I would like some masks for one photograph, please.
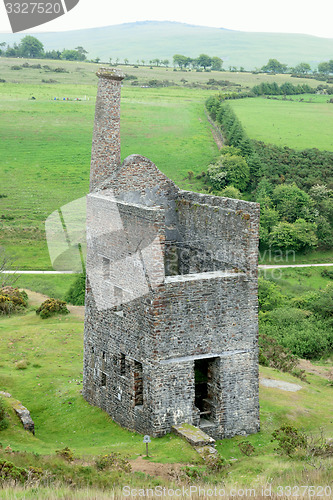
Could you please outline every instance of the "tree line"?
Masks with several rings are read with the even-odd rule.
[[[247,192],[253,201],[261,203],[260,232],[260,248],[270,247],[283,250],[306,251],[317,247],[324,248],[333,248],[333,152],[313,150],[298,151],[285,147],[280,147],[250,140],[246,134],[239,120],[230,106],[224,102],[222,95],[208,98],[206,106],[211,116],[220,126],[228,146],[221,149],[219,159],[209,167],[207,173],[214,192],[223,196],[241,197],[241,192]]]
[[[179,67],[181,70],[189,68],[198,69],[202,68],[205,70],[209,69],[217,71],[221,71],[223,62],[221,58],[216,56],[211,57],[206,54],[201,54],[196,58],[192,58],[184,55],[178,54],[173,55],[173,63],[175,67]]]
[[[46,51],[45,52],[43,43],[39,40],[31,35],[28,35],[23,38],[19,44],[14,43],[14,46],[9,46],[4,42],[0,43],[0,56],[9,57],[19,57],[44,59],[53,59],[58,60],[62,59],[67,60],[73,60],[82,61],[86,60],[86,55],[88,52],[81,46],[79,46],[74,49],[69,49]]]
[[[294,67],[288,67],[288,65],[280,62],[276,59],[270,59],[267,63],[260,68],[259,72],[269,73],[284,74],[289,73],[297,75],[307,75],[311,73],[317,73],[326,75],[333,74],[333,59],[327,62],[323,62],[319,63],[317,67],[317,71],[313,71],[309,63],[303,62],[299,63]]]

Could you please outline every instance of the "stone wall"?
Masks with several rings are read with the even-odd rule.
[[[119,424],[142,433],[160,436],[171,431],[171,426],[185,422],[205,427],[205,431],[216,439],[259,431],[258,370],[257,263],[258,251],[259,205],[248,202],[182,191],[149,160],[139,155],[131,155],[120,165],[119,113],[120,105],[120,76],[104,69],[100,73],[92,155],[91,193],[88,197],[88,239],[83,394],[88,401],[104,409]],[[202,368],[204,382],[195,380]]]

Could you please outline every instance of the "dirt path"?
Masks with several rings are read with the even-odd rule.
[[[224,140],[221,132],[217,125],[214,122],[210,117],[206,111],[205,112],[207,119],[211,126],[211,131],[215,142],[219,150],[223,147],[224,143]]]
[[[159,476],[164,479],[169,481],[179,479],[180,469],[185,464],[180,464],[176,463],[172,464],[168,464],[156,463],[146,460],[141,456],[136,459],[130,461],[131,466],[133,471],[138,472],[142,472],[151,476]]]
[[[333,371],[333,369],[329,367],[319,366],[313,365],[310,360],[300,359],[299,361],[298,368],[304,370],[308,373],[310,373],[321,377],[326,379],[327,380],[329,379],[330,375]]]
[[[48,296],[26,289],[25,290],[28,295],[29,301],[29,305],[36,306],[40,306],[42,302],[43,302],[49,298]],[[77,306],[69,305],[68,303],[67,307],[69,310],[71,314],[82,319],[84,318],[84,306]]]

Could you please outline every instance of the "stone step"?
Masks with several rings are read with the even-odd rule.
[[[185,439],[194,447],[215,446],[215,440],[204,432],[204,431],[192,425],[185,423],[181,424],[172,426],[172,431]]]
[[[214,446],[205,446],[201,447],[199,446],[200,447],[195,447],[195,451],[205,460],[208,458],[206,457],[210,457],[214,458],[218,456],[218,453]]]

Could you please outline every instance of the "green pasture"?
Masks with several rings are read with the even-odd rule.
[[[82,379],[83,320],[73,315],[53,317],[43,321],[32,309],[25,314],[6,318],[0,317],[0,367],[1,389],[11,394],[13,398],[6,399],[10,423],[9,428],[0,432],[0,440],[4,450],[8,445],[14,450],[29,452],[42,455],[53,455],[56,450],[68,446],[75,454],[89,464],[93,456],[113,452],[118,452],[133,459],[146,452],[140,435],[122,428],[112,421],[105,412],[88,404],[81,395]],[[271,478],[279,479],[282,484],[288,484],[291,472],[301,479],[305,460],[281,457],[274,450],[275,444],[270,441],[273,430],[286,423],[302,428],[309,434],[318,435],[319,428],[323,429],[325,436],[330,437],[333,431],[332,417],[333,409],[332,388],[324,378],[308,374],[308,384],[288,374],[283,374],[270,368],[260,368],[261,376],[299,384],[303,387],[298,393],[283,391],[279,389],[260,387],[261,432],[246,438],[256,449],[249,458],[241,453],[237,444],[245,438],[241,436],[217,442],[217,449],[221,455],[233,463],[222,480],[227,484],[264,484]],[[180,462],[200,465],[200,459],[196,453],[187,443],[171,434],[154,440],[150,446],[151,461],[166,463]],[[24,430],[11,408],[16,399],[30,410],[36,429],[35,437]],[[322,465],[321,474],[331,471],[330,461],[314,458],[313,463]],[[221,481],[221,476],[210,475],[210,481]],[[24,369],[18,369],[17,361],[26,361]],[[41,459],[38,466],[43,466]]]
[[[22,450],[45,454],[52,453],[57,449],[68,446],[81,455],[91,455],[117,451],[133,457],[145,451],[141,435],[125,430],[113,422],[105,412],[88,404],[82,396],[83,320],[74,316],[58,316],[44,321],[32,310],[26,314],[0,320],[1,344],[0,343],[1,357],[0,369],[1,377],[1,390],[9,391],[14,399],[18,400],[30,410],[35,424],[36,432],[35,437],[24,430],[10,411],[11,425],[8,430],[1,431],[1,442],[17,450]],[[169,436],[164,438],[153,440],[150,451],[153,455],[157,453],[162,460],[173,461],[184,461],[195,460],[196,453],[179,438]],[[16,369],[16,362],[24,359],[27,363],[27,369]]]
[[[56,299],[65,300],[65,297],[70,287],[77,278],[77,274],[67,274],[45,275],[23,274],[17,274],[17,279],[13,285],[21,289],[28,289]]]
[[[0,78],[6,80],[7,83],[40,85],[47,85],[44,81],[54,80],[50,84],[56,89],[59,85],[69,85],[74,84],[78,86],[96,85],[96,71],[103,65],[108,67],[109,64],[59,60],[12,58],[0,58]],[[167,80],[183,87],[194,84],[205,86],[211,78],[217,81],[227,81],[234,85],[231,90],[236,86],[247,89],[264,82],[270,83],[276,82],[280,85],[286,82],[296,84],[307,84],[314,88],[323,82],[307,78],[295,78],[288,74],[280,74],[272,75],[263,73],[230,71],[203,71],[175,69],[171,66],[166,68],[139,64],[118,64],[117,66],[123,73],[137,77],[139,84],[146,84],[151,80],[157,80],[161,82]],[[36,65],[40,64],[41,68],[22,67],[18,70],[12,68],[23,64]],[[132,80],[123,80],[123,86],[132,86]],[[67,72],[53,71],[60,68]]]
[[[95,86],[85,86],[64,85],[55,87],[51,85],[26,85],[0,84],[0,110],[2,118],[0,124],[1,143],[0,170],[1,181],[0,194],[0,211],[1,245],[14,257],[16,269],[51,269],[45,238],[44,223],[50,214],[67,203],[83,196],[88,192],[91,148],[97,80],[96,76]],[[204,187],[200,180],[188,180],[188,172],[201,173],[217,155],[217,149],[204,110],[204,102],[209,92],[184,88],[137,88],[123,87],[121,116],[122,158],[134,153],[139,153],[149,158],[181,187],[187,189],[200,189]],[[72,99],[87,96],[87,100],[54,100],[54,96]]]
[[[273,144],[280,146],[287,146],[291,148],[298,149],[316,148],[320,150],[324,150],[333,151],[333,105],[323,101],[323,96],[320,96],[319,102],[299,102],[258,98],[229,101],[231,105],[241,122],[246,132],[250,138]]]
[[[294,251],[290,251],[282,252],[280,250],[264,249],[259,251],[259,264],[264,265],[272,265],[285,266],[297,264],[307,264],[309,265],[319,263],[333,263],[333,250],[315,250],[308,253],[300,253],[296,254]]]
[[[263,269],[259,269],[259,275],[274,282],[281,287],[283,294],[289,297],[294,297],[302,295],[309,291],[315,291],[324,289],[330,281],[330,278],[325,275],[325,271],[331,272],[333,271],[333,267],[329,266],[327,267],[321,266],[319,267],[293,268]]]

